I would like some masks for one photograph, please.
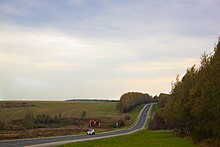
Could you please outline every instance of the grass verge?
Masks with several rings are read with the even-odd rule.
[[[144,105],[145,104],[142,104],[138,106],[133,109],[132,111],[128,113],[131,118],[131,122],[134,123],[135,123],[135,122],[137,119],[138,115],[142,109]]]
[[[156,103],[154,104],[153,104],[150,112],[148,116],[147,123],[146,122],[145,128],[148,129],[150,121],[152,118],[153,113],[155,113],[158,109],[158,104]]]
[[[135,146],[142,147],[147,147],[145,146],[154,147],[197,147],[197,145],[193,144],[192,141],[184,138],[180,138],[175,136],[170,132],[172,131],[152,131],[142,130],[131,134],[117,137],[89,141],[81,142],[74,143],[60,146],[61,147],[103,147],[101,146],[108,147],[112,146],[117,147],[124,147],[122,146],[131,147],[137,147]]]

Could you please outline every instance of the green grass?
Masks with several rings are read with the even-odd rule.
[[[133,110],[128,113],[131,118],[132,123],[134,123],[136,121],[137,117],[144,105],[145,104],[142,104],[138,106],[133,109]]]
[[[158,104],[157,103],[153,105],[152,108],[151,112],[156,112],[154,111],[158,110]]]
[[[194,145],[191,140],[174,136],[170,131],[152,131],[142,130],[131,134],[117,137],[89,141],[81,142],[74,143],[60,146],[61,147],[108,147],[112,146],[117,147],[124,147],[122,146],[131,147],[195,147],[198,145]]]
[[[156,103],[157,104],[153,104],[153,105],[150,112],[148,116],[148,118],[145,128],[148,129],[150,121],[152,117],[153,113],[155,113],[158,109],[158,104]]]
[[[26,101],[26,103],[32,104],[36,105],[36,107],[32,107],[8,108],[1,108],[0,106],[0,120],[7,121],[9,121],[15,119],[19,119],[24,118],[25,115],[28,109],[32,109],[34,116],[35,116],[39,114],[47,114],[53,116],[57,115],[61,112],[62,113],[62,117],[81,117],[82,110],[87,112],[87,117],[92,117],[90,118],[99,117],[113,117],[117,115],[117,111],[115,109],[117,102],[89,102],[69,101],[50,102],[46,101],[34,101],[36,102],[30,101]],[[1,101],[0,104],[4,103],[6,102]]]

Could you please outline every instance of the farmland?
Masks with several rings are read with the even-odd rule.
[[[11,102],[1,101],[0,106],[4,106],[4,104],[9,103],[26,103],[30,105],[34,105],[31,107],[16,107],[8,108],[0,107],[0,120],[7,121],[15,120],[24,118],[24,117],[26,113],[29,109],[33,111],[34,116],[46,114],[53,116],[58,115],[60,112],[62,115],[62,117],[81,117],[82,110],[87,112],[87,117],[91,118],[98,117],[113,117],[117,115],[117,113],[115,109],[117,102],[95,102],[89,101],[91,102],[67,101],[18,101],[20,102],[16,101]]]
[[[126,128],[132,124],[135,120],[141,109],[143,105],[137,107],[128,113],[118,113],[115,109],[117,102],[108,102],[86,101],[12,101],[0,101],[0,121],[4,123],[4,125],[1,129],[0,134],[0,139],[15,139],[22,138],[45,137],[51,136],[70,135],[84,133],[90,127],[88,122],[95,119],[101,122],[101,126],[95,130],[98,132],[102,132],[118,129],[115,126],[116,122],[121,122],[120,127],[124,127]],[[26,122],[27,113],[31,111],[33,114],[33,118],[31,122],[29,122],[30,127],[27,126],[27,120]],[[82,118],[82,113],[83,111],[87,112],[85,118]]]

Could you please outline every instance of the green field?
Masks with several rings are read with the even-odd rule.
[[[9,108],[4,108],[0,107],[0,120],[5,121],[7,121],[24,118],[25,115],[28,109],[32,110],[32,111],[34,115],[35,116],[39,114],[45,114],[53,116],[57,115],[62,112],[62,117],[81,117],[82,110],[87,112],[87,117],[93,118],[96,117],[113,117],[117,115],[117,113],[115,109],[117,102],[96,102],[68,101],[56,101],[58,102],[50,101],[25,101],[25,103],[36,105],[33,107],[29,107]],[[6,103],[6,102],[1,100],[0,105]],[[23,103],[19,101],[20,102],[12,102],[15,103]]]
[[[148,147],[146,146],[153,147],[195,147],[198,145],[194,145],[191,140],[174,136],[170,131],[151,131],[143,130],[131,134],[117,137],[89,141],[73,143],[74,144],[70,144],[59,146],[62,147],[83,147],[87,146],[92,147],[108,147],[112,146],[117,147],[124,147],[122,146],[131,147]]]

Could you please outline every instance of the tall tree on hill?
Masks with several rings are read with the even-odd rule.
[[[220,39],[216,47],[215,46],[214,54],[212,55],[203,54],[201,58],[201,66],[197,69],[193,66],[192,68],[187,70],[187,72],[181,81],[177,81],[174,85],[174,87],[172,90],[171,97],[167,103],[164,109],[163,114],[166,123],[172,126],[177,133],[186,134],[191,134],[194,140],[197,141],[212,140],[215,144],[220,145],[220,91]]]

